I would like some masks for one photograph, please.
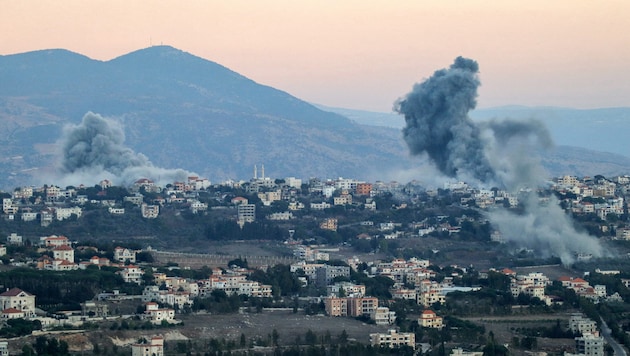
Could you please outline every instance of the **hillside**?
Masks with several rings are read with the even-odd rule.
[[[357,115],[354,111],[317,107],[280,90],[257,83],[221,65],[168,46],[154,46],[127,54],[109,61],[99,61],[62,49],[44,50],[0,57],[0,162],[1,166],[0,187],[6,189],[29,183],[49,183],[57,164],[60,138],[65,124],[79,124],[87,111],[118,120],[124,127],[124,145],[148,157],[156,167],[187,169],[214,181],[230,178],[247,179],[252,176],[254,165],[264,164],[267,176],[327,177],[348,176],[369,180],[397,178],[397,172],[407,172],[420,163],[418,159],[410,159],[399,129],[404,121],[389,114],[373,114],[366,122],[365,113]],[[611,175],[630,171],[630,159],[589,151],[577,151],[560,145],[551,155],[545,156],[546,168],[553,174],[598,174]],[[561,121],[551,129],[571,133],[575,126]],[[626,130],[609,130],[610,138],[623,134]],[[570,145],[580,147],[583,140]],[[591,130],[591,135],[600,134]]]
[[[65,123],[77,124],[88,110],[123,122],[127,146],[149,157],[156,165],[168,168],[184,168],[215,180],[228,178],[245,179],[250,178],[255,164],[264,164],[269,176],[351,176],[366,177],[371,169],[408,167],[405,149],[396,130],[385,130],[356,124],[341,115],[321,110],[282,91],[256,83],[218,64],[167,46],[156,46],[134,52],[106,62],[96,61],[65,50],[47,50],[0,57],[0,119],[3,123],[0,132],[2,147],[4,186],[10,186],[27,175],[41,175],[50,170],[54,160],[55,144]]]

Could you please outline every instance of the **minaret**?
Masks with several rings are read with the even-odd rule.
[[[264,181],[265,177],[264,168],[264,164],[262,164],[261,167],[262,175],[261,179],[263,179]]]
[[[255,181],[257,178],[257,167],[258,166],[254,165],[254,177],[253,177]]]

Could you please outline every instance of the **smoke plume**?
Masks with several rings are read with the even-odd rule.
[[[148,178],[158,182],[171,182],[184,179],[193,174],[181,169],[166,169],[154,166],[144,154],[134,152],[131,148],[124,146],[125,137],[122,125],[118,122],[89,111],[83,118],[81,123],[77,125],[69,125],[64,128],[62,136],[59,142],[60,150],[60,158],[57,171],[61,176],[60,181],[66,184],[83,184],[96,183],[103,179],[108,179],[118,184],[128,185],[140,178]]]
[[[537,158],[537,151],[552,147],[552,141],[546,127],[539,121],[494,120],[478,124],[472,121],[467,113],[476,107],[477,89],[480,84],[478,73],[479,68],[476,61],[458,56],[449,68],[436,71],[430,78],[414,85],[412,91],[394,104],[394,110],[403,115],[406,123],[402,133],[412,155],[426,155],[442,174],[454,178],[475,180],[483,185],[493,185],[515,194],[523,188],[535,188],[543,184],[545,174]],[[553,198],[547,204],[541,204],[537,197],[529,196],[523,203],[525,214],[518,215],[499,209],[487,213],[488,218],[503,234],[505,239],[538,251],[540,255],[559,256],[565,265],[572,264],[576,253],[583,252],[601,256],[604,252],[598,240],[584,233],[576,231],[571,221]]]

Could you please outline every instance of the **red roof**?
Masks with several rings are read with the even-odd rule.
[[[6,314],[15,314],[19,313],[21,314],[24,312],[15,308],[8,308],[1,311],[3,312],[1,313]]]
[[[0,295],[1,296],[6,296],[8,297],[17,296],[22,292],[29,296],[32,295],[18,288],[13,288],[1,294]]]
[[[55,251],[66,251],[73,250],[73,248],[67,245],[62,245],[52,249]]]

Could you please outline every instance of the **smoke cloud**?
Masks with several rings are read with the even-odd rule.
[[[458,56],[449,68],[438,70],[428,79],[414,85],[412,91],[394,104],[394,110],[403,115],[406,123],[402,133],[412,155],[426,155],[441,173],[448,177],[476,181],[481,184],[497,186],[515,194],[524,188],[536,188],[544,183],[545,173],[537,158],[537,151],[549,148],[553,143],[545,126],[539,121],[494,120],[481,123],[474,123],[467,114],[476,107],[477,89],[480,84],[478,73],[479,68],[476,61]],[[531,195],[523,203],[525,211],[521,216],[498,208],[486,214],[489,219],[503,234],[505,239],[524,247],[534,249],[544,256],[559,256],[565,265],[573,264],[576,253],[590,253],[595,256],[602,256],[604,251],[597,239],[576,230],[570,220],[553,197],[545,204],[541,204],[536,196]]]
[[[112,180],[116,184],[128,185],[141,178],[148,178],[160,183],[165,183],[184,180],[194,174],[181,169],[166,169],[154,166],[144,154],[134,152],[131,148],[124,145],[125,137],[122,125],[118,122],[89,111],[83,118],[81,123],[77,125],[69,125],[64,128],[62,136],[59,142],[60,149],[58,166],[57,170],[62,183],[71,185],[96,183],[104,179]]]

